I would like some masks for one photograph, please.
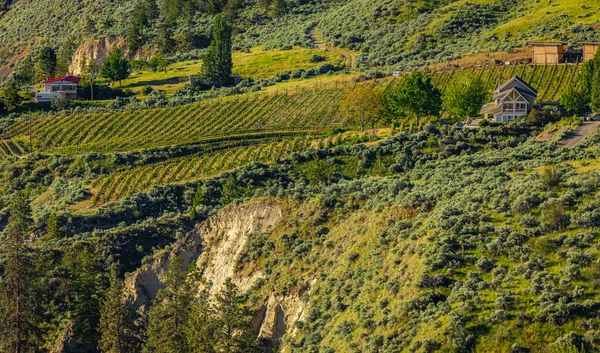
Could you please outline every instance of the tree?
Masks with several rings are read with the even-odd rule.
[[[110,273],[110,285],[104,296],[100,311],[101,315],[98,330],[101,335],[98,348],[104,353],[121,353],[136,352],[140,351],[141,346],[141,342],[138,331],[133,322],[134,312],[124,301],[123,296],[123,290],[124,286],[123,282],[118,276],[117,266],[112,266]]]
[[[592,60],[595,61],[593,78],[591,90],[590,103],[592,110],[596,113],[600,112],[600,58],[596,58]]]
[[[12,80],[3,91],[3,97],[5,106],[8,111],[12,111],[16,109],[22,101],[22,98],[19,93],[19,88],[16,82]]]
[[[232,28],[224,15],[216,15],[213,30],[213,38],[207,50],[203,63],[203,75],[208,81],[215,82],[222,85],[229,81],[233,66],[232,59]]]
[[[41,48],[39,53],[37,57],[37,61],[35,71],[36,79],[39,81],[54,77],[56,72],[57,59],[55,51],[52,47],[46,46]]]
[[[51,98],[51,108],[55,110],[61,110],[67,107],[67,106],[69,102],[68,98],[64,92],[58,92],[55,96]]]
[[[260,345],[255,334],[252,332],[251,323],[252,311],[247,307],[240,304],[238,296],[238,288],[228,279],[225,284],[225,288],[216,296],[216,300],[217,304],[216,309],[217,330],[216,335],[217,351],[221,352],[236,353],[243,353],[260,352]]]
[[[19,61],[13,73],[13,80],[19,85],[26,85],[34,83],[35,75],[34,61],[33,60],[32,55],[27,55],[23,60]]]
[[[553,231],[560,230],[566,228],[570,223],[570,218],[569,214],[565,211],[562,205],[559,201],[555,200],[550,200],[541,205],[541,211],[542,223],[548,230]]]
[[[443,109],[449,116],[461,121],[472,117],[478,115],[482,106],[485,102],[487,94],[485,90],[485,83],[479,78],[469,73],[464,75],[459,75],[450,82],[443,96]]]
[[[129,61],[125,58],[120,48],[116,47],[109,54],[100,71],[100,75],[105,78],[111,79],[113,81],[119,81],[119,85],[121,85],[121,81],[127,78],[130,74],[130,65]]]
[[[71,60],[76,49],[74,42],[70,39],[66,39],[59,48],[57,56],[56,71],[59,75],[64,75],[70,71]]]
[[[0,339],[0,351],[17,353],[34,351],[40,342],[39,318],[35,292],[34,275],[31,270],[31,258],[25,240],[32,222],[31,217],[31,209],[23,193],[18,191],[12,198],[10,206],[10,212],[9,223],[4,232],[3,242],[5,253],[4,273],[0,285],[0,332],[2,332],[2,339]]]
[[[386,89],[384,96],[386,112],[388,116],[392,120],[405,117],[411,117],[415,119],[418,125],[419,119],[426,116],[434,116],[440,113],[441,107],[441,94],[440,90],[433,86],[430,79],[415,71],[399,83]]]
[[[148,317],[147,339],[145,343],[143,351],[147,353],[153,352],[154,353],[190,352],[186,330],[194,302],[193,288],[184,269],[183,263],[180,257],[176,256],[170,262],[164,283],[165,287],[159,291],[153,305],[149,310]]]
[[[358,85],[346,93],[342,102],[340,105],[340,112],[351,122],[363,130],[370,125],[373,129],[376,123],[382,118],[383,112],[383,100],[382,93],[377,89],[369,87],[365,85]]]
[[[561,98],[561,104],[568,114],[575,116],[579,116],[585,114],[589,109],[589,102],[586,98],[582,91],[574,85],[570,85],[563,94]]]
[[[150,69],[155,71],[162,70],[165,72],[168,65],[169,64],[169,60],[161,56],[153,56],[148,62],[147,64]]]
[[[215,313],[213,308],[209,301],[207,291],[202,291],[197,300],[190,313],[190,318],[186,330],[186,335],[190,349],[194,352],[213,353],[217,353],[217,347],[216,332],[218,328],[218,323],[214,318]]]
[[[75,321],[75,325],[74,334],[76,342],[87,347],[95,347],[95,343],[97,338],[97,328],[99,324],[100,316],[100,303],[102,288],[98,261],[96,257],[88,248],[82,249],[73,249],[65,255],[63,260],[69,272],[71,277],[69,282],[71,287],[70,300],[72,304],[72,315]]]

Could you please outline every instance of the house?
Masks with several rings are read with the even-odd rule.
[[[36,93],[36,101],[41,102],[46,102],[57,96],[60,92],[64,93],[69,100],[73,100],[77,99],[77,91],[81,78],[75,76],[71,76],[67,73],[65,76],[54,78],[49,79],[42,82],[44,87],[42,91]]]
[[[517,76],[515,76],[503,85],[498,87],[493,96],[493,101],[483,106],[481,112],[486,119],[496,122],[508,122],[514,119],[525,117],[532,109],[538,93],[536,90]]]
[[[598,48],[600,47],[600,43],[598,42],[582,42],[583,50],[583,62],[593,59],[597,52],[598,52]]]
[[[528,44],[532,46],[532,64],[556,64],[564,62],[564,47],[565,43],[545,42],[532,42]]]

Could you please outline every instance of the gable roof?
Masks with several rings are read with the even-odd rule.
[[[63,76],[55,78],[48,79],[42,82],[45,83],[49,83],[61,81],[66,81],[79,84],[81,80],[81,78],[75,76],[65,75],[67,76]]]
[[[494,93],[494,94],[498,94],[502,92],[508,88],[509,86],[514,85],[511,87],[515,87],[514,84],[517,83],[521,84],[525,89],[526,91],[530,91],[531,95],[536,97],[538,93],[539,92],[523,80],[518,76],[515,76],[498,88]]]
[[[505,92],[507,93],[503,94],[501,98],[499,98],[501,102],[506,98],[512,93],[514,92],[518,94],[527,104],[528,106],[532,107],[528,99],[526,99],[521,91],[517,88],[513,88],[510,90]]]

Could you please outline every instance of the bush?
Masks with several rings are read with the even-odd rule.
[[[151,85],[147,85],[142,88],[141,93],[144,95],[148,95],[154,91],[154,90]]]
[[[309,60],[309,62],[313,63],[317,63],[325,61],[327,59],[324,56],[316,54],[314,54]]]

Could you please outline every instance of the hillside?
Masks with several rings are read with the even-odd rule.
[[[255,323],[265,338],[276,338],[284,351],[368,351],[373,352],[428,351],[463,351],[467,346],[478,352],[507,352],[517,346],[535,352],[562,352],[561,343],[589,347],[589,352],[596,350],[594,317],[598,303],[596,260],[598,256],[594,204],[597,185],[598,135],[571,149],[556,149],[555,141],[540,142],[525,139],[533,130],[525,124],[475,131],[430,128],[415,135],[401,134],[373,146],[353,145],[321,150],[310,149],[285,158],[280,142],[271,145],[283,159],[268,165],[252,163],[226,174],[202,180],[151,188],[147,193],[132,193],[122,201],[84,212],[63,207],[86,198],[82,181],[108,167],[110,161],[91,154],[75,159],[41,154],[2,164],[2,186],[7,191],[26,183],[36,201],[32,203],[38,223],[56,218],[60,230],[47,233],[43,224],[34,244],[41,255],[50,252],[66,261],[74,250],[102,251],[132,273],[128,291],[136,305],[147,305],[162,285],[153,278],[164,278],[170,251],[185,255],[185,262],[196,264],[217,293],[227,272],[246,295],[247,302],[262,318]],[[168,161],[174,167],[161,174],[175,176],[188,166],[189,159]],[[190,195],[200,186],[205,195],[198,205]],[[158,173],[148,170],[132,173],[129,178],[144,178]],[[187,215],[193,204],[198,218],[191,223]],[[207,246],[193,245],[199,233]],[[285,150],[297,149],[301,140],[297,140]],[[53,326],[60,331],[68,321]],[[49,191],[39,194],[47,183]]]
[[[0,353],[600,353],[600,56],[580,62],[529,64],[528,40],[566,41],[566,51],[579,50],[580,40],[600,40],[600,0],[499,1],[495,0],[64,0],[0,0]],[[68,76],[46,80],[68,70]]]
[[[264,7],[264,2],[248,1],[236,8],[234,42],[236,49],[247,49],[260,46],[268,50],[277,48],[284,49],[299,45],[309,47],[313,44],[309,33],[316,24],[325,43],[364,53],[358,59],[358,67],[364,70],[375,67],[386,69],[412,68],[483,53],[510,52],[514,49],[524,47],[529,40],[542,39],[567,41],[570,48],[577,48],[580,41],[599,40],[594,24],[600,17],[594,10],[600,3],[564,0],[523,4],[517,1],[484,0],[473,3],[461,0],[453,1],[422,0],[418,1],[390,0],[379,2],[356,0],[346,2],[315,0],[309,1],[283,1],[284,7],[277,12],[271,7]],[[36,1],[16,0],[0,18],[0,56],[2,60],[0,74],[6,77],[12,70],[15,63],[30,53],[35,53],[42,42],[60,48],[69,40],[79,46],[86,39],[108,36],[131,37],[130,26],[133,7],[133,2],[93,1]],[[183,54],[207,48],[212,16],[205,2],[199,2],[192,15],[182,10],[173,20],[172,49],[167,55]],[[157,42],[161,36],[158,23],[153,22],[139,31],[144,43],[138,50],[143,56],[159,53],[165,45]],[[185,0],[164,1],[175,6],[187,6]],[[187,33],[184,44],[175,32]],[[186,23],[177,19],[183,15],[192,16]],[[159,1],[158,8],[163,8],[163,2]]]

